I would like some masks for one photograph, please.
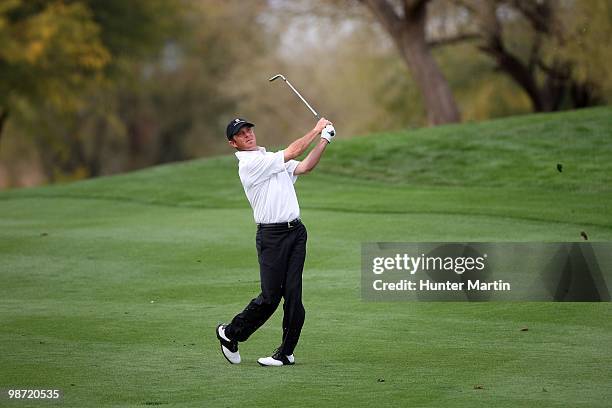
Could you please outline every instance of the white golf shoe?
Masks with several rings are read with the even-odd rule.
[[[295,359],[293,354],[287,355],[281,354],[278,348],[273,355],[269,357],[258,358],[258,363],[262,366],[276,366],[291,365],[295,364]]]
[[[216,335],[220,343],[221,347],[221,351],[224,357],[232,364],[239,364],[241,361],[241,357],[238,350],[238,342],[234,340],[230,340],[225,334],[225,325],[218,325],[216,331]]]

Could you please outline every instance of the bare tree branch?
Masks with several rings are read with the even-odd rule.
[[[537,1],[512,0],[511,4],[514,8],[522,13],[533,27],[535,31],[547,34],[550,34],[552,27],[551,22],[553,15],[552,7],[549,0]]]
[[[561,80],[565,81],[571,79],[570,71],[569,67],[564,65],[563,66],[557,61],[553,61],[553,64],[549,65],[545,64],[543,60],[538,60],[536,63],[541,70],[546,73],[548,77],[557,80]]]
[[[394,39],[400,35],[402,28],[402,21],[394,9],[393,5],[388,0],[358,0],[369,8],[378,20],[382,22],[383,27],[389,32]]]
[[[459,34],[455,36],[443,38],[435,39],[428,41],[427,45],[432,48],[450,45],[453,45],[459,43],[466,42],[474,40],[482,39],[482,36],[478,33],[462,33],[464,34]]]
[[[482,51],[490,56],[496,63],[500,70],[504,72],[512,78],[519,86],[525,90],[532,102],[533,106],[536,111],[540,111],[547,110],[535,77],[533,70],[518,57],[508,50],[505,45],[502,33],[501,23],[498,17],[497,10],[498,4],[494,2],[483,0],[472,0],[471,4],[475,9],[481,30],[484,43],[478,47]]]
[[[424,11],[425,13],[425,8],[430,0],[404,0],[404,11],[406,18],[412,20],[419,19]]]

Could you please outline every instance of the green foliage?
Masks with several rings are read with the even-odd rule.
[[[160,47],[170,38],[175,38],[185,34],[185,28],[180,19],[190,13],[194,7],[191,2],[172,0],[77,0],[91,10],[93,22],[101,28],[100,39],[104,45],[114,57],[146,58],[159,52]]]
[[[104,93],[93,94],[83,116],[75,126],[75,132],[85,135],[90,141],[97,141],[98,147],[88,151],[97,155],[101,164],[96,175],[148,166],[154,164],[188,159],[205,154],[227,152],[227,144],[223,136],[226,121],[235,114],[236,91],[241,91],[243,86],[236,86],[235,68],[245,65],[250,67],[268,54],[263,28],[257,21],[258,7],[244,8],[241,1],[230,1],[222,3],[192,2],[182,9],[177,21],[183,27],[171,36],[156,53],[145,57],[132,58],[126,55],[118,58],[122,75],[113,78],[113,86]]]
[[[610,100],[610,78],[607,66],[612,54],[612,48],[609,39],[612,34],[612,8],[608,0],[572,1],[471,2],[472,12],[485,4],[491,8],[490,13],[498,17],[494,19],[485,17],[487,13],[480,16],[475,12],[473,17],[480,25],[480,31],[496,33],[492,38],[483,37],[484,42],[477,43],[480,49],[487,54],[498,70],[505,73],[531,95],[532,109],[539,111],[571,109],[604,104],[606,100]],[[467,23],[468,31],[475,29]],[[456,1],[460,6],[466,2]]]
[[[459,44],[451,47],[441,47],[435,50],[434,54],[450,83],[458,103],[461,108],[462,120],[466,122],[475,121],[480,121],[488,119],[531,112],[531,104],[525,92],[514,84],[509,77],[495,70],[493,63],[475,48],[473,44]]]
[[[53,181],[88,177],[100,174],[103,165],[101,156],[117,152],[117,146],[127,146],[124,140],[126,123],[121,123],[120,105],[108,94],[114,94],[120,89],[136,89],[131,85],[143,75],[143,60],[154,58],[169,38],[181,38],[185,31],[179,22],[192,8],[177,2],[138,0],[128,2],[111,0],[99,1],[15,1],[3,3],[0,16],[0,35],[6,45],[0,52],[0,109],[9,111],[18,124],[15,135],[32,137],[32,144],[38,150],[47,178]],[[108,135],[111,140],[107,143],[103,138]]]
[[[82,101],[84,87],[99,84],[101,71],[110,61],[111,56],[99,39],[100,28],[92,20],[92,14],[85,5],[78,3],[66,3],[59,1],[45,2],[36,7],[26,1],[13,0],[3,3],[0,9],[0,76],[0,107],[23,113],[33,113],[21,108],[25,103],[33,109],[37,106],[47,106],[60,111],[76,110]]]
[[[572,67],[571,74],[577,82],[589,84],[589,88],[594,92],[595,96],[608,102],[612,102],[612,77],[610,73],[609,64],[612,59],[612,44],[610,40],[612,36],[612,4],[607,0],[593,0],[588,2],[580,1],[572,2],[573,7],[559,7],[558,13],[559,17],[559,23],[564,30],[563,37],[551,40],[546,49],[546,56],[550,61],[556,58],[568,61]]]

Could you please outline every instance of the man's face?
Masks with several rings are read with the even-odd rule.
[[[256,137],[253,128],[249,126],[243,126],[233,137],[229,142],[231,146],[239,150],[256,150],[257,146]]]

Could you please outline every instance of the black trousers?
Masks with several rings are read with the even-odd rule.
[[[245,341],[272,315],[279,305],[281,298],[284,298],[283,308],[284,312],[280,352],[286,355],[292,354],[298,342],[305,317],[305,312],[302,302],[302,275],[306,252],[307,232],[305,227],[302,223],[292,227],[284,226],[268,228],[264,227],[258,227],[256,238],[256,243],[260,268],[261,293],[248,304],[243,311],[236,315],[227,327],[225,331],[229,338],[241,342]]]

